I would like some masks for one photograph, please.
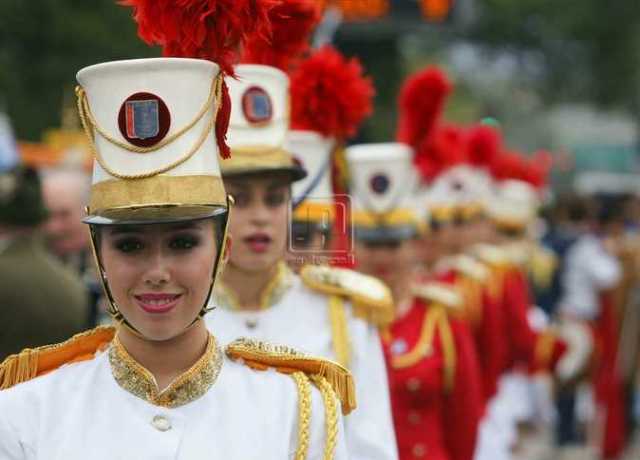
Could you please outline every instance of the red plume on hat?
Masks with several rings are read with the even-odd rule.
[[[206,59],[213,61],[219,65],[222,71],[228,75],[233,75],[233,65],[237,58],[238,51],[249,35],[269,35],[269,23],[268,12],[275,4],[273,0],[122,0],[120,4],[132,7],[134,20],[138,23],[138,36],[149,45],[160,45],[163,50],[163,55],[169,57],[184,57]],[[230,150],[226,143],[226,132],[228,127],[230,114],[230,101],[226,86],[223,82],[222,99],[216,121],[216,135],[221,156],[227,159],[230,155]]]
[[[372,100],[375,92],[371,78],[363,76],[363,70],[359,60],[355,58],[348,59],[332,47],[324,46],[302,62],[291,74],[291,129],[316,131],[326,137],[334,137],[338,139],[345,139],[354,135],[365,118],[372,113]]]
[[[271,32],[267,35],[260,33],[251,34],[246,42],[241,59],[242,63],[261,64],[276,67],[286,72],[308,51],[310,35],[320,20],[321,14],[319,3],[314,0],[280,0],[278,4],[270,10],[269,15],[271,26]]]
[[[466,154],[468,163],[473,167],[480,169],[488,169],[490,168],[502,149],[502,140],[500,131],[491,126],[485,125],[476,125],[469,130],[466,136]]]
[[[414,163],[420,174],[423,180],[428,182],[444,171],[457,165],[464,163],[466,159],[464,145],[464,132],[462,127],[451,123],[442,123],[435,126],[430,136],[426,141],[414,155]]]
[[[446,74],[441,69],[431,66],[412,75],[408,78],[401,89],[398,101],[399,111],[399,117],[397,135],[397,140],[408,144],[418,151],[427,138],[431,135],[443,110],[446,99],[452,90],[452,85]]]

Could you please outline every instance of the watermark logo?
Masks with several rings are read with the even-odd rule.
[[[306,199],[294,209],[290,208],[289,223],[288,258],[291,263],[302,265],[310,263],[314,264],[353,265],[353,228],[351,224],[351,198],[347,195],[335,195],[328,197],[310,197]]]

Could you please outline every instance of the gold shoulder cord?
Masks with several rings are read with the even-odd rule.
[[[311,379],[320,391],[323,399],[325,410],[326,440],[323,460],[332,460],[334,457],[335,448],[337,443],[338,427],[338,414],[336,396],[332,387],[324,377],[316,374],[311,376]]]
[[[329,316],[332,332],[332,343],[337,362],[344,367],[349,368],[351,351],[349,334],[344,302],[341,296],[334,295],[329,296]]]
[[[416,344],[408,353],[392,358],[391,364],[393,368],[400,369],[413,366],[433,352],[433,343],[437,332],[439,334],[442,345],[444,364],[444,380],[445,390],[448,394],[452,389],[454,384],[456,361],[456,352],[454,338],[448,318],[445,306],[438,304],[433,304],[428,306],[422,324],[420,336]]]
[[[305,460],[307,456],[309,446],[310,430],[310,422],[312,413],[311,406],[311,385],[308,376],[302,371],[291,373],[291,376],[295,382],[298,390],[299,400],[298,419],[298,448],[295,456],[295,460]]]

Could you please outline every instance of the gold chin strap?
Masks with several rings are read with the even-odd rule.
[[[99,271],[101,283],[105,294],[109,302],[107,311],[112,317],[114,321],[125,327],[136,336],[144,339],[148,339],[128,321],[118,307],[112,294],[109,285],[107,276],[102,265],[97,246],[97,242],[96,233],[94,227],[90,225],[89,228],[91,239],[91,244],[95,262]],[[186,327],[184,332],[192,327],[208,313],[217,307],[208,305],[211,298],[215,283],[224,267],[223,259],[226,248],[231,209],[234,203],[233,198],[227,194],[227,211],[225,215],[222,230],[222,238],[216,258],[209,288],[205,301],[196,318]]]

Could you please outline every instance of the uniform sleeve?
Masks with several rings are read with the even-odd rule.
[[[309,435],[310,433],[309,446],[306,458],[311,459],[318,459],[325,458],[325,454],[327,446],[327,421],[323,399],[320,392],[315,385],[312,385],[311,400],[311,413]],[[340,402],[336,400],[337,406],[336,414],[337,416],[335,443],[332,460],[346,460],[351,458],[347,452],[347,447],[345,439],[345,433],[344,420],[340,406]],[[292,454],[289,458],[294,459],[296,454]],[[298,448],[296,439],[296,444],[293,449]]]
[[[346,417],[346,433],[349,453],[351,459],[360,460],[394,460],[398,458],[391,408],[386,367],[381,342],[377,328],[359,319],[351,319],[350,324],[350,331],[352,350],[350,368],[356,384],[357,409]]]
[[[617,259],[609,254],[601,247],[594,246],[586,256],[584,261],[587,266],[594,287],[598,290],[604,290],[612,288],[620,281],[622,274],[621,265]]]
[[[522,272],[514,269],[509,271],[505,277],[504,294],[504,310],[506,315],[508,340],[513,357],[516,361],[531,365],[534,360],[537,335],[530,326],[527,316],[531,301],[526,280]]]
[[[476,352],[470,332],[465,324],[460,321],[452,320],[451,324],[455,342],[456,358],[454,384],[445,400],[444,421],[444,428],[445,440],[451,460],[473,460],[476,445],[480,420],[484,411],[484,404],[481,375]]]
[[[27,460],[31,458],[28,454],[24,443],[19,434],[17,429],[12,423],[22,415],[20,413],[16,413],[15,409],[10,406],[11,398],[11,391],[0,391],[0,459],[5,460]]]

